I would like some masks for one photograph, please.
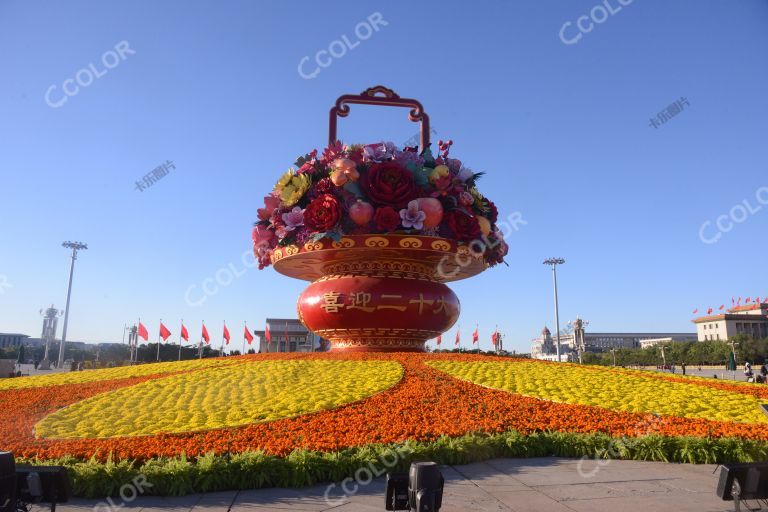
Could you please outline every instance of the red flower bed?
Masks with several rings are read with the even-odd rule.
[[[48,458],[66,455],[86,458],[94,454],[103,459],[111,452],[115,457],[144,459],[185,453],[190,456],[211,452],[220,453],[262,449],[271,454],[284,455],[296,448],[331,450],[374,443],[389,443],[408,439],[429,440],[442,435],[455,436],[477,431],[500,432],[512,429],[525,433],[538,431],[605,432],[615,435],[638,436],[650,431],[668,436],[727,437],[768,440],[768,429],[745,424],[673,417],[654,418],[650,415],[619,412],[591,406],[561,404],[487,388],[453,378],[424,364],[427,359],[453,359],[488,361],[511,361],[507,358],[445,354],[273,354],[245,356],[245,360],[306,358],[311,359],[398,360],[405,369],[403,381],[387,391],[336,409],[241,427],[182,434],[160,434],[152,436],[70,440],[35,439],[33,429],[34,423],[57,409],[94,395],[167,375],[126,379],[76,385],[0,391],[0,406],[4,412],[0,422],[0,447],[26,457],[38,456]],[[715,387],[752,395],[754,388],[723,383],[710,383]],[[674,379],[696,385],[700,383],[685,379]]]

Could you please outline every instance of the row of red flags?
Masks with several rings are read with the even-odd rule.
[[[159,335],[165,342],[170,337],[172,333],[161,320],[159,330]],[[148,331],[141,321],[139,321],[137,335],[147,341],[148,341],[149,335]],[[204,322],[202,324],[201,338],[207,343],[210,343],[210,336]],[[182,320],[180,331],[180,337],[189,342],[189,333]],[[230,343],[231,336],[226,324],[224,322],[222,335],[227,345]],[[250,345],[254,338],[245,324],[243,337],[248,343]],[[267,336],[269,340],[269,332],[267,326]]]
[[[500,333],[498,332],[498,328],[496,328],[491,337],[491,341],[494,346],[498,345],[501,337]],[[477,326],[472,335],[472,340],[473,344],[478,343],[479,337],[478,326]],[[457,330],[455,338],[455,346],[460,346],[460,326]],[[442,335],[438,335],[436,339],[436,343],[439,347],[442,342]]]
[[[732,306],[737,307],[741,305],[742,297],[736,299],[732,297]],[[753,301],[751,297],[746,297],[744,304],[749,304]],[[754,304],[761,304],[761,299],[759,296],[754,299]],[[713,313],[714,309],[711,307],[706,310],[708,315]],[[726,304],[722,304],[718,309],[718,311],[724,310]],[[699,311],[698,307],[692,313],[696,315]],[[763,297],[763,301],[768,301],[768,296]]]

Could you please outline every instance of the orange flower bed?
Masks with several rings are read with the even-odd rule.
[[[425,441],[444,435],[458,436],[471,432],[499,432],[515,430],[525,434],[536,431],[605,432],[615,435],[634,436],[655,433],[669,436],[734,437],[768,441],[768,430],[752,424],[619,412],[592,406],[557,403],[484,387],[454,378],[425,364],[428,360],[490,361],[511,362],[509,358],[448,354],[324,354],[267,354],[241,357],[244,362],[266,359],[297,359],[395,360],[404,367],[404,378],[393,387],[363,400],[331,409],[299,416],[243,426],[198,432],[98,439],[47,439],[35,437],[34,425],[50,413],[91,396],[168,375],[167,374],[91,383],[0,391],[0,448],[13,451],[17,456],[51,458],[67,455],[84,458],[94,455],[103,460],[111,453],[115,457],[145,460],[156,456],[195,455],[211,452],[222,453],[261,449],[271,454],[284,455],[297,448],[327,451],[373,443],[389,443],[410,439]],[[755,388],[714,382],[709,383],[732,392],[753,394]],[[683,379],[688,384],[705,385],[700,382]]]

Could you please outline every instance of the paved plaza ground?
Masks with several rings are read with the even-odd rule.
[[[590,459],[580,464],[578,459],[548,457],[525,459],[498,459],[462,466],[448,466],[441,468],[446,480],[442,510],[446,512],[480,511],[559,512],[651,512],[662,511],[719,512],[733,509],[732,502],[725,502],[714,496],[718,474],[713,465],[693,465],[630,461],[602,461],[603,466]],[[302,511],[366,512],[384,510],[384,479],[380,478],[361,488],[355,495],[344,497],[337,485],[327,494],[328,484],[298,489],[269,489],[223,492],[174,498],[140,497],[128,504],[116,499],[110,512],[128,509],[138,512],[167,510],[179,512],[228,511],[276,512],[289,510]],[[62,512],[108,512],[106,503],[95,509],[100,501],[79,499],[56,508]]]

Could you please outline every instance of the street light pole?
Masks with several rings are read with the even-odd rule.
[[[563,258],[549,258],[542,263],[552,266],[553,276],[554,294],[556,329],[556,344],[557,358],[558,362],[561,362],[561,346],[560,339],[559,316],[558,296],[557,287],[556,266],[566,263]]]
[[[63,366],[65,350],[65,345],[67,332],[71,293],[74,267],[75,261],[77,258],[77,250],[88,250],[87,244],[76,242],[71,242],[67,241],[61,244],[63,247],[72,249],[71,264],[66,305],[65,308],[64,321],[57,366],[59,369]]]

